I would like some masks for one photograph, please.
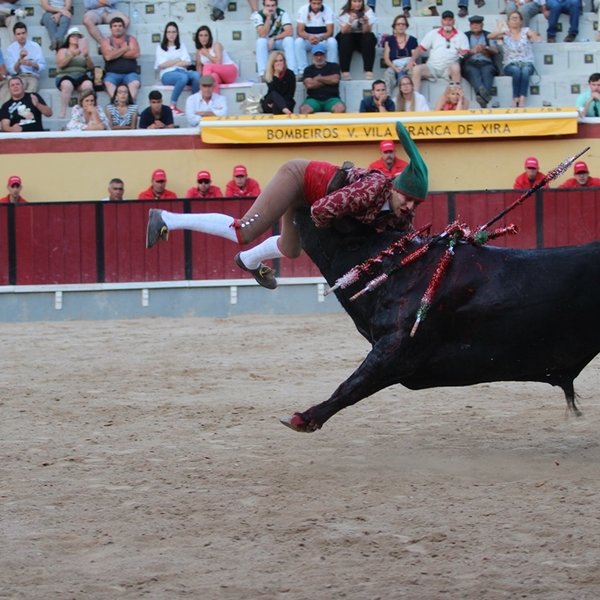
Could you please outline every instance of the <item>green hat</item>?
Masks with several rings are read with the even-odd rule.
[[[401,143],[410,160],[409,165],[397,176],[393,180],[392,184],[394,188],[406,195],[419,200],[424,200],[428,192],[428,169],[419,152],[408,131],[401,122],[396,122],[396,128],[397,134]]]

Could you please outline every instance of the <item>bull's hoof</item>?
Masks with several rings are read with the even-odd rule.
[[[306,422],[299,413],[295,413],[292,417],[281,417],[280,422],[284,425],[295,431],[300,432],[310,433],[316,431],[317,427],[311,424]]]

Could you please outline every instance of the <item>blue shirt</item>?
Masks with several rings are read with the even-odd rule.
[[[363,98],[360,105],[359,112],[379,112],[379,108],[375,105],[373,96]],[[395,111],[395,103],[388,97],[384,103],[385,109],[389,112]]]

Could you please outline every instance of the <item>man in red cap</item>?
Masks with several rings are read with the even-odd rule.
[[[380,171],[389,177],[393,177],[402,172],[408,163],[396,156],[395,151],[395,143],[391,140],[384,140],[380,142],[380,150],[381,158],[369,164],[368,168]]]
[[[225,197],[257,197],[261,191],[259,183],[255,179],[248,177],[248,175],[246,167],[242,165],[236,165],[233,169],[233,177],[226,185]]]
[[[8,192],[7,196],[0,198],[0,203],[5,204],[23,204],[27,202],[21,195],[22,185],[22,179],[18,176],[15,175],[8,178],[7,187]]]
[[[525,171],[516,178],[513,185],[513,189],[518,190],[528,190],[540,182],[545,176],[545,174],[539,171],[539,163],[537,158],[533,157],[528,157],[525,161],[524,165]]]
[[[217,186],[212,184],[212,180],[210,172],[206,170],[202,170],[197,173],[197,185],[189,189],[186,193],[186,198],[218,198],[223,197],[221,189]]]
[[[175,199],[179,197],[171,190],[166,189],[167,177],[166,172],[162,169],[156,169],[152,174],[151,181],[151,185],[145,190],[138,195],[138,199],[143,200],[154,200]]]
[[[600,178],[590,177],[588,167],[586,163],[582,161],[579,161],[574,164],[574,175],[559,186],[561,188],[569,188],[592,187],[600,187]]]

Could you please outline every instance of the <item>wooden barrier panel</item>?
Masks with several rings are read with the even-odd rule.
[[[11,234],[9,227],[9,212],[13,207],[2,204],[0,207],[0,285],[10,285],[9,270],[10,266],[9,241]]]

